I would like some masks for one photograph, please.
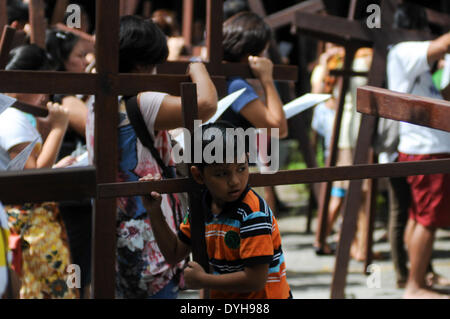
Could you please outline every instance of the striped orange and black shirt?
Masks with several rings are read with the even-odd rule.
[[[276,220],[271,210],[265,201],[248,186],[241,196],[237,201],[227,204],[218,216],[214,216],[211,212],[211,196],[206,190],[203,196],[203,207],[205,214],[205,233],[209,262],[214,274],[223,274],[242,271],[247,267],[263,264],[269,264],[268,278],[264,289],[249,293],[235,293],[211,290],[211,298],[223,299],[227,298],[240,299],[286,299],[290,297],[290,289],[286,279],[286,267],[281,245],[281,238]],[[189,246],[191,236],[189,219],[187,214],[178,234],[179,239]]]

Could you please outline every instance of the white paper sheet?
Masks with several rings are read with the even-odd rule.
[[[22,171],[28,159],[35,147],[39,140],[39,138],[37,138],[31,143],[23,150],[12,160],[10,162],[7,167],[8,172],[9,171]]]
[[[217,110],[214,116],[206,122],[203,124],[208,124],[216,122],[220,117],[236,100],[238,98],[243,94],[246,89],[247,88],[244,88],[231,94],[222,99],[218,102],[218,105]]]
[[[80,155],[81,156],[76,157],[76,162],[68,167],[72,167],[70,168],[76,167],[80,167],[89,166],[88,156],[88,152],[87,151]]]
[[[290,102],[283,107],[285,114],[286,118],[289,119],[302,112],[310,108],[331,98],[331,95],[327,94],[314,94],[308,93]]]
[[[8,108],[14,104],[17,100],[6,95],[2,94],[0,94],[0,114],[6,110]]]

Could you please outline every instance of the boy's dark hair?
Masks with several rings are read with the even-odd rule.
[[[24,45],[16,48],[11,51],[9,61],[5,69],[8,70],[20,70],[39,71],[43,71],[54,70],[54,67],[46,51],[38,46],[36,45],[32,44],[30,45]]]
[[[78,36],[70,32],[61,31],[54,29],[52,30],[47,30],[46,35],[46,48],[51,57],[57,71],[66,71],[65,64],[74,48],[80,39]]]
[[[223,25],[223,38],[224,60],[230,62],[239,62],[240,60],[248,55],[258,55],[263,51],[270,40],[272,35],[272,32],[270,28],[264,21],[264,20],[254,13],[245,11],[237,14],[226,20]]]
[[[21,2],[23,1],[17,0],[8,0],[7,3],[7,8],[8,24],[10,24],[16,21],[25,23],[29,21],[29,13],[28,4]]]
[[[202,155],[202,163],[195,163],[196,167],[203,171],[206,166],[226,163],[226,151],[228,143],[233,143],[233,150],[234,158],[240,158],[245,152],[246,148],[238,147],[239,139],[235,134],[232,135],[227,132],[227,129],[233,129],[234,132],[237,128],[237,127],[230,123],[226,121],[217,121],[217,122],[203,125],[198,128],[198,130],[201,130]],[[206,162],[203,156],[205,148],[211,143],[217,139],[217,138],[221,139],[222,149],[223,158],[221,163],[210,163]],[[212,151],[212,156],[216,155]],[[238,154],[239,150],[242,153]]]
[[[128,73],[133,71],[139,66],[151,66],[165,62],[168,56],[168,49],[166,37],[160,29],[154,22],[135,16],[123,16],[120,21],[120,29],[119,36],[120,40],[119,59],[119,71],[122,73]]]
[[[429,25],[426,12],[424,8],[420,6],[414,4],[408,3],[401,3],[397,8],[394,17],[394,22],[393,27],[398,28],[414,30],[425,31],[429,30]]]

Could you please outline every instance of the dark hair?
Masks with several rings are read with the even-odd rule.
[[[55,70],[48,55],[46,51],[38,46],[33,44],[29,45],[25,45],[18,47],[14,49],[10,52],[10,58],[5,70],[23,70],[38,71],[42,71]]]
[[[249,11],[249,7],[247,1],[245,0],[226,0],[223,5],[224,16],[224,20],[225,20],[238,13],[245,11]]]
[[[66,71],[65,64],[74,48],[80,39],[78,36],[70,32],[61,31],[54,29],[52,30],[47,30],[46,35],[46,48],[51,57],[57,71]]]
[[[195,166],[202,170],[207,166],[218,164],[226,163],[227,150],[227,146],[229,143],[233,143],[233,150],[234,158],[240,158],[247,151],[248,147],[237,147],[240,140],[240,136],[236,133],[238,128],[232,124],[226,121],[216,121],[218,122],[203,125],[196,129],[201,130],[202,155],[202,159],[201,163],[195,163]],[[206,147],[215,141],[217,138],[221,139],[222,151],[223,156],[220,163],[215,162],[211,163],[206,162],[203,156]],[[211,156],[215,156],[215,152],[216,148],[212,148]],[[234,129],[235,134],[231,134],[227,129]],[[249,143],[245,138],[244,143]],[[238,152],[242,152],[239,155]]]
[[[396,28],[411,29],[424,31],[429,30],[429,26],[426,12],[424,8],[420,6],[408,3],[401,3],[397,8],[394,17],[394,22],[393,27]]]
[[[120,31],[119,36],[120,40],[119,59],[119,71],[122,73],[132,72],[137,66],[150,66],[162,63],[168,58],[168,48],[166,38],[164,34],[156,24],[150,20],[145,20],[142,18],[135,16],[123,16],[120,21]]]
[[[225,21],[223,27],[223,38],[224,60],[231,62],[238,62],[247,55],[259,55],[264,49],[271,38],[272,32],[269,26],[257,15],[251,12],[242,12],[233,16]]]
[[[21,2],[23,1],[17,0],[8,0],[7,3],[7,8],[8,24],[10,24],[15,21],[24,22],[28,22],[29,18],[29,13],[28,4]]]

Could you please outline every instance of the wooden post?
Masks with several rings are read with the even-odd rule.
[[[7,0],[0,0],[0,30],[4,30],[2,29],[7,25],[8,25],[7,6]]]
[[[3,70],[6,66],[8,62],[9,56],[10,51],[13,43],[15,33],[15,29],[5,25],[3,29],[3,30],[0,42],[0,70]]]
[[[183,0],[183,4],[182,31],[182,35],[184,39],[184,44],[186,48],[191,49],[192,45],[193,20],[194,8],[194,0]]]
[[[207,38],[206,40],[208,53],[208,57],[210,69],[209,69],[212,74],[218,74],[222,66],[223,57],[222,40],[223,9],[223,0],[207,0]]]
[[[205,218],[202,205],[201,204],[201,189],[200,185],[196,185],[188,191],[189,201],[189,214],[191,229],[191,248],[194,261],[200,264],[206,272],[209,272],[209,260],[206,248],[205,231]],[[199,128],[194,126],[194,120],[198,120],[197,96],[196,85],[192,83],[183,83],[181,92],[182,96],[183,108],[184,127],[189,130],[191,137],[190,149],[192,162],[188,164],[190,178],[192,178],[190,171],[190,169],[193,164],[195,146],[196,141],[194,131]],[[209,292],[205,290],[203,295],[204,299],[209,297]],[[187,149],[186,144],[184,149]]]
[[[111,78],[118,72],[119,32],[119,0],[96,0],[97,20],[97,38],[96,43],[97,69],[100,89],[95,96],[95,165],[97,169],[97,183],[108,182],[114,182],[116,177],[118,165],[118,137],[117,133],[118,117],[118,104],[117,95],[111,88]],[[92,271],[94,275],[92,281],[94,298],[114,298],[116,277],[115,273],[116,249],[116,199],[97,199],[94,206],[93,241],[93,264]]]
[[[43,0],[30,0],[29,5],[29,14],[31,30],[30,42],[39,46],[40,47],[45,49],[46,45],[45,43],[46,35],[47,22],[45,16],[45,5]]]
[[[52,16],[51,25],[54,25],[58,23],[63,23],[65,24],[64,18],[67,8],[69,4],[69,0],[56,0],[55,6],[54,9]]]

